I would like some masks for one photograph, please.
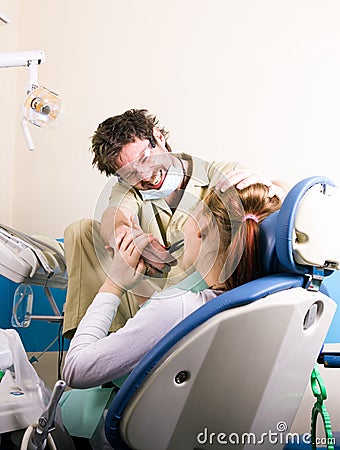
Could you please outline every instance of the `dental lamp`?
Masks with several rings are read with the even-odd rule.
[[[38,85],[38,65],[45,63],[45,55],[43,51],[29,51],[7,52],[0,53],[0,68],[19,67],[28,67],[29,71],[29,77],[28,84],[26,88],[26,98],[23,105],[23,117],[21,123],[22,129],[28,146],[30,150],[34,150],[34,144],[28,126],[28,122],[38,127],[42,127],[54,120],[60,112],[61,106],[61,101],[57,94],[44,87]]]

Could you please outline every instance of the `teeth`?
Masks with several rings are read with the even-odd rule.
[[[159,184],[162,178],[161,173],[160,173],[156,179],[155,178],[151,184],[154,185],[155,185]]]

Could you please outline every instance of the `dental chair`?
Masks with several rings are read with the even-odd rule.
[[[334,225],[339,225],[340,198],[339,191],[330,180],[322,177],[312,177],[298,183],[288,194],[280,210],[265,219],[261,225],[261,250],[265,276],[223,294],[204,305],[171,330],[143,359],[130,374],[115,397],[107,413],[105,427],[107,439],[114,449],[165,450],[195,450],[229,448],[250,449],[256,447],[282,449],[289,440],[289,431],[334,315],[336,304],[327,294],[321,281],[340,267],[340,238]]]

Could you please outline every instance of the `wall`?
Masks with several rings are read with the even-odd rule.
[[[15,120],[17,113],[16,85],[17,81],[17,73],[13,72],[9,69],[0,69],[0,83],[1,91],[0,114],[1,119],[0,124],[0,222],[10,223],[12,219],[13,205],[13,163],[15,148],[15,135],[16,133]],[[17,25],[5,25],[0,22],[0,51],[6,50],[6,42],[11,44],[15,49],[18,45],[19,37],[19,29]],[[17,2],[13,2],[9,0],[5,0],[1,2],[1,8],[0,12],[11,18],[15,23],[19,16],[19,6]]]
[[[0,86],[7,86],[8,78],[18,77],[16,106],[7,91],[0,107],[1,118],[6,117],[6,123],[3,127],[1,153],[5,161],[15,155],[12,171],[8,160],[2,171],[7,175],[2,182],[6,195],[4,220],[26,232],[60,236],[67,224],[81,217],[91,216],[106,178],[91,168],[90,137],[98,123],[110,115],[118,114],[131,107],[148,107],[171,132],[170,141],[176,150],[194,153],[205,159],[240,160],[245,164],[291,184],[303,177],[315,174],[324,174],[340,182],[335,159],[339,144],[340,65],[338,56],[340,48],[340,3],[336,0],[308,0],[277,2],[270,0],[250,1],[215,0],[212,4],[201,0],[187,1],[127,0],[123,2],[108,0],[79,2],[34,0],[34,3],[21,0],[16,3],[21,13],[14,15],[12,24],[1,28],[1,50],[44,49],[47,63],[39,68],[39,82],[58,92],[64,102],[61,117],[46,129],[31,128],[36,148],[34,152],[27,151],[18,121],[18,110],[26,75],[25,69],[11,69],[11,75],[3,69],[0,73]],[[14,7],[5,1],[3,9],[10,16]],[[8,196],[6,188],[12,185],[13,193]],[[12,130],[15,126],[15,141]]]

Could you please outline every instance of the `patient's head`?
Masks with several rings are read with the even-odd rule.
[[[262,276],[259,246],[259,226],[263,219],[280,208],[281,200],[276,196],[268,198],[268,187],[262,184],[254,184],[242,190],[230,187],[224,194],[210,189],[205,199],[188,219],[185,228],[185,239],[186,243],[183,260],[185,270],[193,266],[214,286],[224,290],[228,290]]]
[[[108,176],[115,174],[118,168],[115,162],[123,148],[129,152],[129,145],[133,143],[138,143],[141,153],[150,142],[154,148],[157,143],[161,143],[167,151],[171,152],[171,148],[166,141],[169,133],[163,128],[158,127],[158,122],[157,118],[144,109],[131,109],[122,114],[107,119],[99,125],[92,138],[92,151],[94,155],[92,164]]]

